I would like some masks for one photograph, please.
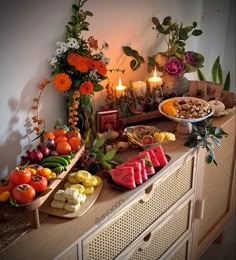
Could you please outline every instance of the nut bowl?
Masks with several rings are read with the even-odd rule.
[[[160,103],[158,108],[160,113],[171,120],[178,122],[177,127],[177,131],[181,134],[190,134],[191,132],[191,123],[194,123],[202,121],[209,117],[213,115],[214,111],[213,107],[206,101],[198,98],[190,97],[176,97],[174,98],[168,99]],[[183,131],[180,130],[183,129]]]

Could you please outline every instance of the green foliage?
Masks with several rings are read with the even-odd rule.
[[[198,69],[197,72],[199,80],[206,80],[205,76],[204,75],[200,69]]]
[[[181,23],[173,22],[171,16],[166,16],[161,23],[157,17],[152,17],[152,22],[154,25],[153,29],[156,29],[158,38],[162,34],[167,45],[167,50],[164,52],[158,52],[156,55],[148,57],[147,66],[148,64],[148,72],[150,72],[156,67],[159,71],[164,72],[165,70],[165,65],[169,58],[174,57],[178,59],[180,63],[183,63],[184,67],[183,73],[196,71],[198,67],[199,68],[203,67],[204,58],[201,54],[191,51],[187,53],[195,61],[192,64],[191,61],[185,61],[187,60],[185,56],[186,54],[185,48],[186,42],[191,36],[198,36],[202,34],[202,31],[196,28],[197,26],[197,22],[193,22],[191,26],[185,26]],[[133,58],[130,62],[130,68],[134,71],[138,69],[145,61],[143,57],[135,50],[128,46],[123,46],[123,52],[128,56]]]
[[[183,23],[172,22],[172,17],[168,16],[163,19],[162,23],[160,23],[159,19],[156,17],[152,17],[152,21],[155,26],[155,28],[158,32],[158,36],[160,34],[164,35],[165,39],[166,42],[168,46],[168,50],[167,50],[170,56],[174,56],[176,52],[177,53],[182,54],[185,52],[185,48],[186,42],[191,36],[199,36],[202,34],[202,30],[196,29],[197,25],[197,22],[193,22],[193,24],[189,26],[183,26]]]
[[[215,60],[212,66],[211,73],[212,78],[212,82],[216,83],[223,84],[223,89],[227,91],[231,90],[230,89],[230,72],[229,70],[227,74],[224,82],[223,77],[224,79],[223,74],[222,67],[220,59],[220,56],[218,56]],[[198,76],[199,80],[205,80],[205,77],[203,73],[199,68],[198,71]]]
[[[218,146],[220,146],[222,137],[228,135],[222,128],[213,126],[213,125],[206,120],[200,122],[193,124],[192,125],[193,130],[188,139],[185,143],[185,146],[192,148],[196,148],[201,147],[205,148],[207,152],[205,160],[207,164],[209,164],[213,162],[216,166],[217,164],[214,152],[214,144]]]
[[[72,13],[71,19],[66,26],[66,35],[67,39],[70,38],[75,38],[79,37],[82,31],[89,31],[89,25],[90,25],[86,20],[88,15],[89,16],[93,16],[93,13],[89,11],[83,11],[82,8],[87,1],[88,0],[79,0],[78,5],[74,4],[72,5],[72,9],[73,15]]]
[[[133,57],[133,58],[130,63],[130,68],[134,71],[138,69],[141,65],[141,64],[145,62],[144,58],[143,57],[139,55],[138,51],[135,50],[128,46],[124,46],[122,47],[124,52],[127,56]]]
[[[116,157],[115,156],[117,152],[117,151],[116,147],[107,152],[106,153],[104,147],[113,130],[109,129],[103,136],[95,138],[95,139],[92,146],[88,151],[87,149],[88,155],[89,156],[87,157],[92,156],[95,158],[93,162],[87,162],[90,161],[86,158],[88,157],[84,158],[83,157],[79,160],[81,160],[83,164],[83,168],[89,171],[90,173],[95,174],[100,169],[109,170],[111,169],[113,164],[111,161],[116,161]]]

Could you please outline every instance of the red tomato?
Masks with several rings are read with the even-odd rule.
[[[15,184],[19,185],[20,184],[25,184],[29,182],[31,178],[31,174],[30,170],[26,168],[21,166],[17,166],[16,168],[11,171],[9,175],[9,179]]]
[[[29,183],[28,184],[32,186],[35,189],[36,193],[42,192],[47,189],[47,178],[44,177],[39,175],[33,175]]]
[[[11,192],[15,185],[12,181],[10,181],[8,177],[6,177],[0,180],[0,194],[6,191],[7,191]]]
[[[28,184],[23,184],[15,186],[13,190],[12,191],[12,196],[16,201],[19,204],[26,204],[32,201],[35,197],[36,192],[32,186]]]

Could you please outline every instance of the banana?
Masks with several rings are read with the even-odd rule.
[[[65,170],[66,169],[62,166],[59,166],[52,169],[52,171],[56,173],[56,175],[60,174],[61,172]]]
[[[41,160],[39,164],[41,165],[43,163],[49,162],[53,163],[52,162],[59,163],[63,166],[65,166],[69,165],[69,163],[66,159],[59,155],[55,156],[50,156],[46,157],[42,160]]]

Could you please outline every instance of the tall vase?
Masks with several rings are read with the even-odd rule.
[[[93,142],[96,137],[96,127],[95,116],[94,101],[92,97],[90,101],[90,102],[85,105],[80,103],[79,110],[79,124],[83,138],[86,144],[86,147],[89,148],[92,146]]]
[[[182,76],[176,78],[170,75],[165,73],[162,78],[163,80],[164,85],[163,88],[163,95],[168,97],[169,96],[183,96],[188,90],[188,80],[186,77]]]

